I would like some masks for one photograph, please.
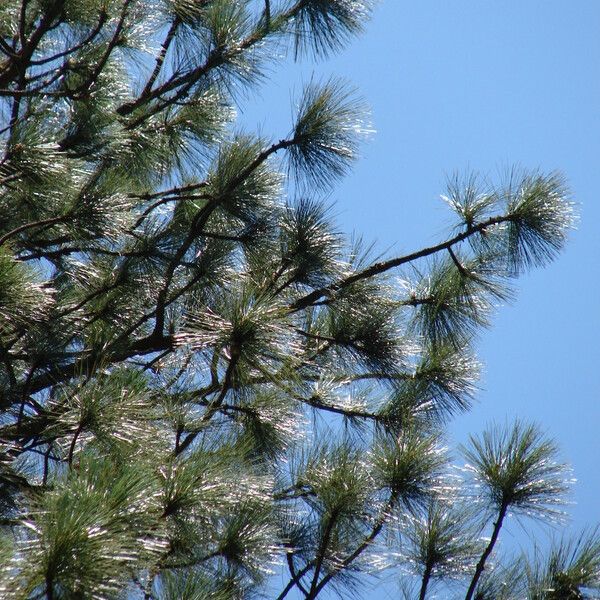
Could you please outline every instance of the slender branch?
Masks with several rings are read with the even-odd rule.
[[[295,586],[297,586],[300,581],[312,567],[315,562],[311,561],[304,568],[297,572],[295,577],[290,580],[284,589],[275,600],[283,600],[287,595],[293,588]]]
[[[304,398],[297,396],[297,399],[304,403],[320,410],[337,414],[350,418],[359,418],[379,422],[383,422],[387,419],[384,416],[369,412],[357,409],[348,408],[326,404],[321,402],[317,397]]]
[[[221,390],[217,398],[209,404],[201,420],[203,423],[207,423],[219,409],[228,391],[232,388],[233,376],[239,356],[235,354],[229,362],[221,389]],[[175,453],[180,454],[185,451],[199,434],[200,430],[190,432],[178,446]]]
[[[90,44],[97,36],[106,22],[108,16],[106,11],[103,7],[100,12],[98,23],[86,38],[80,43],[61,52],[42,59],[29,61],[31,65],[39,66],[45,64],[50,63],[74,53]]]
[[[77,441],[80,435],[83,430],[83,422],[80,422],[75,432],[70,445],[69,448],[67,462],[71,466]]]
[[[223,553],[220,551],[215,551],[204,556],[195,558],[188,560],[175,563],[171,563],[167,562],[162,566],[169,569],[187,569],[191,568],[196,567],[204,562],[208,561],[221,555]]]
[[[183,196],[171,196],[162,198],[146,208],[139,217],[130,229],[131,232],[135,231],[143,222],[149,214],[159,207],[171,202],[176,202],[192,198],[188,196],[187,197],[182,195]],[[208,196],[204,195],[194,195],[193,198],[195,200],[204,200],[208,199]]]
[[[17,57],[17,56],[14,52],[13,48],[10,47],[0,36],[0,51],[2,51],[8,57],[13,59]]]
[[[169,92],[187,84],[194,84],[204,75],[212,69],[221,65],[224,61],[223,52],[221,47],[212,51],[204,64],[180,76],[173,76],[166,82],[153,90],[149,91],[144,95],[140,95],[137,99],[131,102],[124,104],[117,108],[117,113],[123,116],[127,116],[145,104]],[[136,120],[136,124],[140,122]]]
[[[290,307],[292,311],[299,311],[313,304],[325,296],[329,295],[347,287],[359,281],[367,279],[386,272],[392,269],[447,249],[464,240],[493,226],[512,221],[511,215],[502,215],[490,218],[476,225],[446,241],[410,254],[376,263],[356,273],[327,286],[318,289],[295,301]]]
[[[48,448],[44,454],[43,469],[42,485],[46,486],[49,473],[49,462],[52,448],[52,444],[48,444]]]
[[[207,187],[208,183],[206,182],[199,182],[182,186],[169,188],[169,189],[158,192],[142,194],[133,194],[128,197],[133,199],[148,200],[170,196],[175,196],[183,193],[187,193],[195,191],[199,189]],[[178,198],[173,198],[174,200]]]
[[[121,34],[124,28],[129,8],[133,0],[124,0],[119,19],[112,37],[107,46],[105,51],[88,79],[75,89],[70,91],[70,95],[74,96],[89,90],[90,86],[94,84],[98,78],[108,61],[113,51],[120,42]]]
[[[504,500],[499,508],[498,517],[495,523],[490,540],[479,560],[476,566],[474,574],[465,597],[465,600],[472,600],[476,588],[479,580],[484,570],[486,562],[492,551],[496,543],[505,517],[508,509],[508,503]]]
[[[19,39],[21,46],[20,52],[15,52],[14,57],[0,74],[0,88],[6,87],[13,79],[17,74],[23,76],[34,53],[44,35],[53,28],[52,23],[58,15],[59,3],[54,6],[54,10],[48,10],[41,19],[38,26],[33,32],[28,41],[26,38],[26,11],[28,0],[23,0],[21,7],[21,13],[19,23]]]
[[[19,40],[22,48],[26,47],[26,15],[27,7],[29,0],[22,0],[20,9],[19,20],[19,25],[18,29],[19,33]]]
[[[242,52],[249,49],[263,40],[266,34],[270,33],[270,27],[257,30],[232,48],[215,48],[208,56],[204,64],[178,76],[173,76],[163,84],[145,94],[141,94],[136,100],[126,103],[117,108],[117,112],[122,116],[127,116],[145,104],[170,92],[182,88],[170,99],[166,100],[166,104],[157,109],[161,110],[167,105],[179,100],[188,93],[199,80],[210,71],[221,66]],[[300,0],[280,17],[283,22],[293,19],[304,6],[306,0]],[[181,89],[186,90],[182,95]],[[142,119],[148,118],[146,114]]]
[[[309,593],[302,584],[300,579],[296,579],[297,575],[294,564],[293,559],[293,552],[287,552],[286,555],[287,565],[288,563],[288,569],[293,580],[296,580],[296,584],[299,589],[306,597]]]
[[[10,120],[9,125],[9,139],[13,137],[17,124],[19,121],[19,116],[22,99],[23,98],[19,95],[12,97],[12,103]],[[26,87],[25,80],[25,74],[24,70],[21,70],[18,75],[17,91],[21,91]],[[7,154],[8,156],[8,149]]]
[[[263,150],[253,161],[234,178],[220,196],[214,197],[198,212],[193,221],[187,236],[174,255],[165,273],[163,285],[158,294],[156,308],[147,318],[155,318],[154,334],[161,335],[164,328],[165,312],[169,290],[172,281],[176,270],[181,260],[201,232],[213,211],[221,204],[223,198],[234,190],[256,169],[273,154],[292,145],[295,141],[284,139]]]
[[[370,533],[360,545],[353,552],[340,562],[334,565],[331,571],[324,576],[316,587],[311,595],[305,600],[314,600],[323,588],[331,579],[357,559],[363,552],[373,544],[373,542],[381,532],[388,520],[390,512],[396,501],[397,497],[397,492],[392,492],[389,499]]]
[[[45,577],[46,593],[46,600],[54,600],[55,596],[54,595],[53,574],[50,567],[48,567]]]
[[[9,239],[22,232],[32,228],[38,227],[42,227],[50,225],[54,225],[65,221],[69,217],[66,215],[60,215],[62,216],[53,217],[41,220],[34,222],[30,222],[22,225],[8,232],[0,237],[0,246],[4,245],[5,242]]]
[[[65,74],[66,68],[62,67],[54,71],[52,76],[41,82],[37,87],[26,89],[0,89],[0,97],[6,97],[6,96],[15,98],[22,97],[29,97],[39,95],[46,95],[45,89],[59,79],[59,78]],[[47,72],[43,75],[50,73],[51,72]]]
[[[311,583],[307,600],[311,599],[316,597],[320,574],[323,563],[338,514],[337,510],[334,510],[328,519],[327,524],[320,543],[315,562],[314,574]]]
[[[156,56],[155,66],[140,96],[145,96],[150,93],[155,82],[159,75],[163,65],[170,45],[181,22],[180,17],[176,16],[173,20],[170,28],[162,44],[161,49],[157,57]]]
[[[453,247],[448,247],[447,249],[452,260],[459,271],[462,275],[468,275],[467,271],[458,259],[452,248]]]

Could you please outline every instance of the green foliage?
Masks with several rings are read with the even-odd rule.
[[[31,512],[25,522],[28,534],[14,558],[4,584],[5,597],[29,597],[43,590],[52,590],[55,597],[95,596],[99,598],[111,598],[131,576],[129,564],[151,564],[150,560],[164,551],[166,541],[161,532],[154,527],[158,507],[152,474],[136,465],[123,466],[116,472],[115,465],[96,456],[85,456],[79,461],[78,469],[61,478],[33,504]]]
[[[429,504],[436,495],[440,496],[444,493],[442,475],[447,465],[447,458],[438,443],[438,432],[422,431],[417,427],[407,424],[396,439],[384,438],[375,445],[373,464],[375,476],[381,486],[389,489],[392,498],[413,513],[418,513],[418,508]]]
[[[481,552],[481,543],[471,520],[467,507],[447,505],[439,502],[432,502],[424,514],[409,521],[406,533],[408,548],[406,552],[407,556],[421,577],[427,572],[435,579],[454,578],[461,578],[472,569],[474,562]]]
[[[306,177],[310,185],[318,188],[329,187],[334,180],[344,175],[357,154],[357,136],[364,133],[364,105],[341,81],[331,80],[322,85],[312,82],[305,88],[303,97],[300,102],[289,153],[290,163],[296,174]]]
[[[292,283],[314,288],[325,284],[340,272],[340,255],[343,245],[343,239],[333,228],[328,220],[327,210],[319,203],[306,198],[301,198],[296,204],[287,206],[282,216],[280,241],[281,263],[285,270],[286,282],[281,284],[286,286]]]
[[[0,336],[7,337],[21,326],[36,320],[43,320],[48,311],[53,299],[51,290],[39,283],[35,272],[26,265],[17,261],[8,253],[0,249]]]
[[[538,427],[517,422],[509,427],[488,429],[480,438],[471,436],[470,446],[463,451],[468,463],[468,467],[477,481],[481,484],[483,494],[493,507],[509,507],[512,511],[524,513],[530,516],[546,517],[553,514],[559,516],[554,506],[564,504],[564,494],[568,489],[567,466],[557,462],[557,449],[555,443],[544,436]]]
[[[360,32],[370,13],[370,2],[362,0],[357,1],[347,0],[309,0],[299,3],[300,9],[293,24],[295,36],[296,53],[310,46],[317,55],[324,55],[343,46],[349,36]]]
[[[99,599],[220,600],[288,596],[293,590],[312,600],[332,586],[343,597],[358,597],[369,577],[383,572],[397,574],[408,597],[429,598],[447,585],[452,598],[468,586],[467,599],[579,598],[600,588],[598,534],[562,542],[545,557],[499,561],[495,546],[504,518],[554,515],[568,484],[552,443],[535,427],[519,423],[472,438],[466,475],[457,469],[444,446],[443,424],[473,402],[479,369],[473,347],[478,332],[490,323],[497,304],[513,297],[512,278],[528,268],[545,265],[562,249],[574,220],[568,189],[559,175],[515,171],[496,187],[472,175],[451,179],[445,199],[457,218],[445,241],[405,256],[378,257],[337,230],[329,208],[314,192],[328,191],[350,169],[368,127],[365,104],[350,87],[336,79],[311,80],[298,101],[288,135],[256,135],[235,124],[237,112],[267,78],[269,62],[310,52],[319,59],[341,47],[365,26],[373,3],[361,0],[31,0],[0,3],[0,597],[17,600]]]
[[[545,558],[539,550],[532,563],[527,565],[526,573],[528,577],[529,593],[533,600],[574,600],[586,597],[596,597],[600,589],[600,563],[599,559],[600,541],[597,530],[581,534],[577,539],[568,540],[564,538],[554,541],[549,553]],[[594,591],[594,596],[587,596],[590,591]]]
[[[572,206],[562,200],[568,192],[561,176],[556,173],[545,175],[535,174],[524,174],[515,183],[511,181],[505,193],[508,211],[512,218],[508,224],[509,268],[516,273],[523,267],[544,265],[561,250],[566,240],[564,225],[573,222]]]

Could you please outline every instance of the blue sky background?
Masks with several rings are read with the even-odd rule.
[[[598,343],[600,335],[599,277],[600,245],[600,2],[596,0],[442,0],[382,0],[364,34],[339,55],[316,65],[303,63],[274,70],[271,80],[262,88],[259,102],[252,98],[243,120],[277,137],[289,130],[291,89],[298,91],[314,72],[319,76],[339,75],[353,82],[370,104],[376,133],[362,149],[363,156],[350,176],[330,194],[341,229],[358,232],[390,254],[402,254],[445,239],[451,215],[439,198],[448,174],[473,169],[491,177],[514,164],[545,171],[560,169],[568,179],[580,212],[580,222],[564,254],[552,265],[523,277],[517,284],[518,296],[513,305],[501,307],[490,330],[482,333],[478,353],[485,366],[477,406],[468,414],[456,418],[450,427],[453,443],[465,442],[470,432],[480,432],[490,421],[505,421],[517,416],[540,423],[560,443],[563,458],[572,464],[577,480],[570,509],[574,531],[600,522],[600,410],[599,401],[600,377]],[[515,526],[505,534],[504,546],[520,548],[528,536]],[[370,595],[371,600],[399,597],[391,580]]]

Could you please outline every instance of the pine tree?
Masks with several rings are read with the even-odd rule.
[[[3,0],[0,6],[0,362],[1,393],[0,450],[0,591],[6,599],[137,598],[164,600],[232,599],[255,596],[315,598],[331,587],[346,597],[359,597],[367,577],[385,569],[397,569],[407,597],[423,599],[450,583],[451,595],[474,599],[576,599],[600,589],[600,535],[594,532],[511,564],[495,554],[496,542],[507,514],[558,519],[570,476],[553,443],[536,426],[518,422],[474,436],[463,452],[469,468],[459,476],[444,447],[444,427],[450,417],[468,409],[475,393],[478,367],[472,342],[499,301],[512,297],[512,280],[526,269],[547,265],[563,247],[574,217],[568,190],[560,174],[514,171],[495,186],[472,177],[450,181],[445,197],[457,225],[443,242],[404,256],[375,259],[367,248],[342,236],[320,196],[351,168],[364,127],[364,102],[339,80],[311,81],[297,100],[289,134],[270,138],[239,132],[235,107],[242,93],[267,81],[268,67],[282,55],[324,57],[344,46],[366,24],[372,5],[366,0]],[[288,572],[288,584],[276,591],[274,573]]]

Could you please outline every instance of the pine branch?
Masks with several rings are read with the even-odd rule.
[[[292,580],[301,592],[306,596],[310,595],[307,589],[303,586],[301,582],[301,578],[298,578],[298,573],[296,572],[293,560],[293,552],[286,552],[286,558],[288,567]]]
[[[430,580],[433,568],[433,563],[428,563],[425,568],[421,583],[419,595],[419,600],[425,600],[427,588]]]
[[[156,108],[152,109],[146,114],[134,121],[135,127],[157,112],[162,110],[174,103],[180,101],[187,96],[193,87],[197,83],[212,70],[220,67],[232,59],[262,42],[266,35],[272,33],[272,28],[256,30],[234,47],[230,48],[217,47],[212,50],[203,64],[181,75],[176,74],[164,83],[152,90],[148,88],[133,101],[123,104],[117,108],[117,113],[122,116],[126,116],[152,101],[163,97],[170,92],[176,92],[173,96],[165,100],[163,104]],[[284,23],[291,22],[304,7],[304,0],[300,0],[288,10],[278,16],[279,22]]]
[[[153,86],[160,73],[166,57],[169,48],[175,36],[177,30],[181,23],[180,17],[175,16],[163,42],[159,53],[155,60],[155,66],[149,78],[140,95],[142,96],[146,96],[150,94]]]
[[[22,0],[21,13],[19,21],[19,30],[20,50],[13,53],[13,57],[9,57],[8,62],[0,71],[0,88],[5,88],[19,75],[24,76],[33,55],[45,35],[53,28],[57,26],[55,20],[60,14],[60,2],[53,3],[40,20],[38,27],[34,29],[28,40],[26,36],[26,16],[27,0]]]
[[[306,600],[314,600],[325,586],[337,575],[343,570],[347,568],[369,548],[370,548],[375,540],[379,535],[388,521],[390,512],[397,499],[397,494],[393,491],[388,501],[374,525],[370,533],[354,551],[338,563],[334,565],[330,572],[326,574],[314,588],[311,588],[311,593]]]
[[[507,513],[509,504],[505,502],[500,505],[497,518],[495,522],[490,540],[479,560],[477,564],[472,578],[470,582],[469,587],[465,596],[465,600],[472,600],[474,594],[478,583],[484,570],[487,561],[494,548],[499,536],[500,531]]]
[[[63,51],[38,60],[31,60],[29,64],[32,66],[39,66],[53,62],[55,62],[89,46],[102,30],[107,20],[108,14],[103,6],[100,11],[98,22],[94,28],[90,32],[81,42]]]
[[[357,282],[371,278],[395,268],[435,254],[441,251],[449,249],[454,245],[486,230],[493,226],[512,221],[514,219],[511,215],[491,217],[444,242],[407,255],[376,263],[356,273],[327,286],[316,290],[297,300],[290,307],[292,311],[298,311],[312,305],[322,298],[345,288]]]
[[[302,578],[310,571],[314,563],[311,561],[304,567],[293,576],[284,589],[277,597],[276,600],[283,600],[292,589],[300,583]]]
[[[231,388],[233,381],[233,377],[239,357],[236,355],[232,355],[227,368],[220,392],[216,399],[209,403],[205,412],[202,417],[201,421],[203,425],[210,421],[215,414],[220,409],[225,397]],[[201,430],[197,430],[189,433],[178,445],[175,449],[175,455],[182,454],[191,445],[198,435]]]
[[[13,48],[10,46],[0,37],[0,51],[1,51],[8,57],[12,59],[16,58],[17,56],[14,52]]]
[[[297,398],[302,402],[316,409],[337,414],[352,419],[362,419],[375,422],[384,423],[389,420],[387,417],[379,414],[357,409],[347,408],[340,406],[334,406],[323,403],[315,396],[308,398]]]
[[[328,517],[326,526],[322,536],[318,551],[317,552],[314,563],[314,574],[310,586],[307,600],[313,600],[318,593],[317,588],[322,567],[333,530],[338,515],[336,511],[333,511]]]
[[[263,593],[271,568],[285,559],[290,578],[278,599],[294,590],[312,600],[334,579],[342,585],[367,572],[381,536],[397,514],[404,543],[421,575],[418,597],[424,600],[433,580],[465,572],[478,560],[466,600],[473,600],[485,583],[484,572],[508,508],[525,515],[554,514],[564,488],[563,467],[552,462],[553,445],[537,438],[534,430],[516,426],[516,434],[475,440],[468,468],[489,509],[498,515],[489,545],[464,546],[463,521],[455,516],[451,543],[438,536],[441,550],[433,559],[419,545],[422,519],[437,497],[457,494],[440,437],[444,418],[468,407],[475,391],[476,363],[464,354],[495,301],[509,297],[508,278],[555,257],[572,222],[565,185],[557,174],[514,175],[504,188],[481,194],[472,179],[450,184],[447,201],[460,222],[444,242],[394,259],[371,259],[361,244],[347,244],[314,192],[329,188],[357,156],[364,103],[335,78],[305,86],[289,136],[273,143],[235,132],[235,106],[253,81],[263,77],[260,60],[278,60],[282,45],[291,41],[293,52],[325,56],[360,30],[372,10],[369,0],[293,0],[289,2],[173,1],[151,4],[130,0],[82,2],[11,0],[0,11],[13,22],[0,24],[0,95],[5,106],[0,181],[5,220],[0,239],[0,442],[0,509],[15,538],[0,537],[0,590],[14,595],[31,590],[41,599],[90,595],[103,600],[124,593],[134,583],[143,596],[243,598]],[[600,582],[590,551],[582,558],[562,559],[531,579],[562,591]],[[428,257],[414,285],[380,276]],[[139,57],[156,42],[140,83]],[[332,417],[354,427],[327,427]],[[285,200],[296,189],[309,197]],[[284,165],[297,182],[276,170]]]
[[[87,94],[91,86],[95,83],[107,64],[114,50],[121,42],[121,36],[126,23],[126,19],[133,0],[123,0],[123,4],[121,9],[120,16],[111,39],[108,43],[104,53],[87,79],[73,90],[68,90],[67,95],[71,97],[76,97]]]
[[[161,335],[164,328],[165,310],[169,303],[173,303],[173,298],[167,303],[167,298],[174,274],[180,262],[191,246],[194,241],[201,233],[211,215],[229,193],[237,187],[273,154],[292,145],[294,141],[288,140],[281,140],[263,151],[231,182],[219,197],[212,197],[194,218],[187,236],[176,252],[164,275],[164,283],[158,294],[156,310],[151,313],[148,318],[155,318],[155,326],[154,331],[155,335]],[[135,325],[135,329],[145,321],[141,321]],[[126,332],[127,336],[136,329]]]
[[[0,246],[4,245],[11,238],[23,232],[33,228],[44,227],[49,225],[53,225],[65,222],[70,217],[67,215],[60,215],[62,216],[53,217],[33,222],[23,224],[8,232],[0,237]]]

